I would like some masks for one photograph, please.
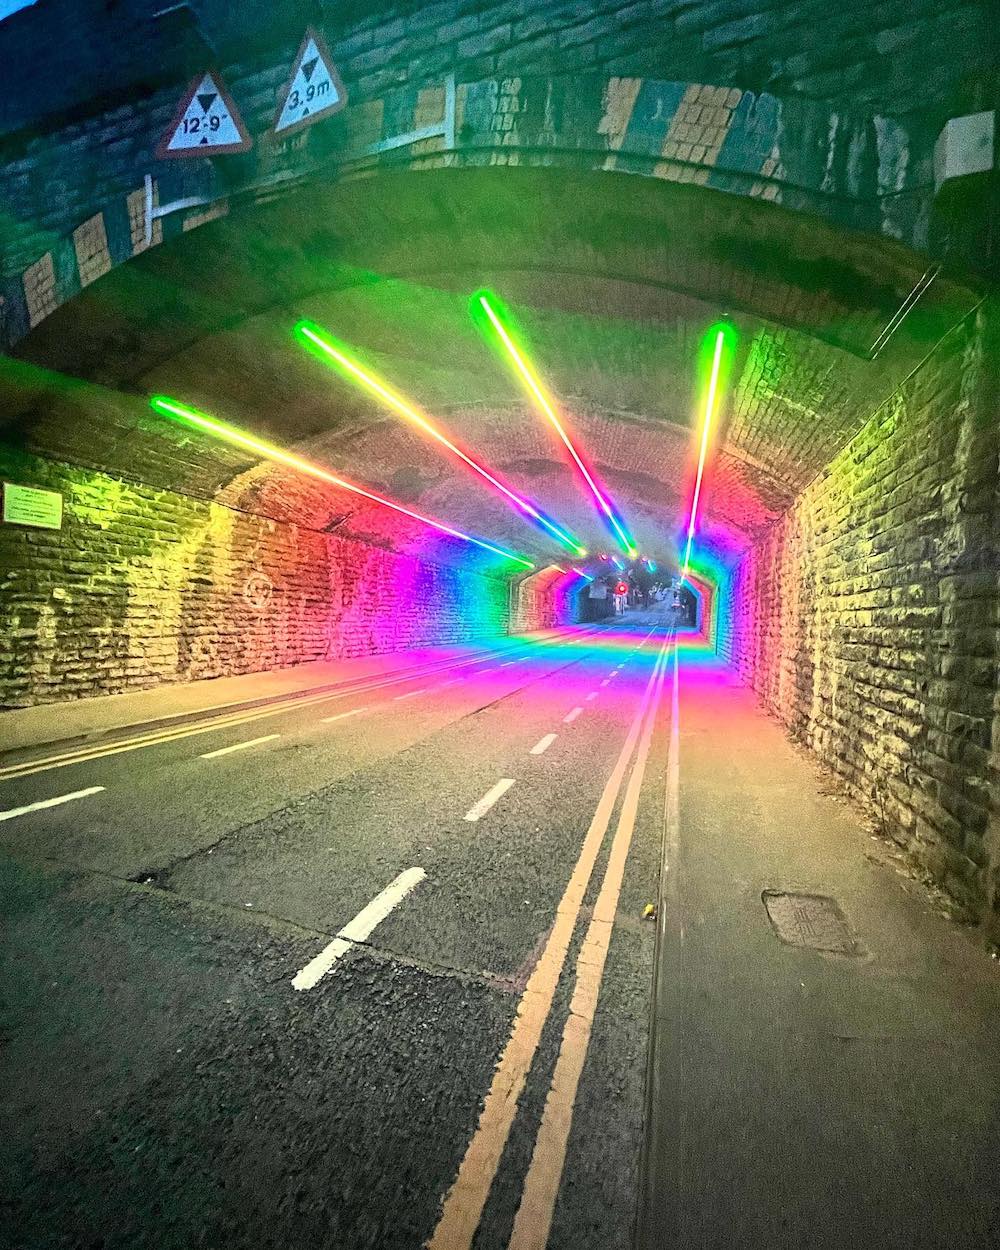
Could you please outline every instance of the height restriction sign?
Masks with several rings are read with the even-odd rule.
[[[284,136],[328,116],[343,107],[346,102],[346,92],[321,35],[309,27],[299,49],[275,119],[273,130],[276,135]]]
[[[155,152],[158,158],[210,156],[246,152],[252,147],[252,141],[220,75],[209,70],[195,78],[186,91],[175,115]]]

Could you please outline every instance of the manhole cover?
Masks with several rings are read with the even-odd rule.
[[[835,900],[827,896],[765,890],[762,898],[772,925],[782,941],[795,946],[850,955],[859,955],[858,947],[845,917]]]

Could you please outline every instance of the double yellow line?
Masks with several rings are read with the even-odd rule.
[[[485,662],[493,653],[484,651],[474,657],[451,664],[417,668],[382,680],[355,685],[338,691],[327,691],[321,694],[290,697],[258,709],[212,716],[207,721],[181,727],[170,727],[138,734],[123,742],[96,744],[0,768],[0,780],[14,779],[39,772],[85,762],[253,722],[271,716],[400,684],[404,682]]]
[[[298,695],[285,698],[261,708],[210,716],[206,720],[183,726],[167,727],[136,734],[124,741],[96,743],[0,768],[0,781],[16,779],[42,772],[163,744],[193,736],[243,725],[286,712],[381,689],[424,677],[450,672],[481,663],[505,653],[484,649],[471,657],[449,664],[428,665],[392,675],[383,679],[313,695]],[[537,642],[557,641],[558,635],[547,633]],[[526,646],[507,648],[507,651],[530,650],[538,643],[534,642]],[[581,641],[596,631],[592,630],[580,636]]]
[[[628,769],[632,765],[597,903],[575,966],[575,988],[511,1240],[511,1250],[544,1250],[564,1165],[574,1103],[588,1045],[659,705],[671,636],[665,636],[626,739],[602,793],[569,882],[559,904],[553,928],[519,1002],[511,1034],[501,1056],[477,1126],[453,1184],[445,1199],[439,1221],[426,1250],[469,1250],[482,1216],[544,1028],[548,1019],[586,892]]]

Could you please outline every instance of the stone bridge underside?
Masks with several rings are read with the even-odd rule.
[[[467,296],[482,285],[496,291],[513,309],[534,363],[553,391],[596,470],[629,522],[644,553],[670,560],[687,498],[697,409],[695,364],[699,339],[715,318],[726,314],[739,329],[739,348],[704,506],[704,539],[725,557],[753,545],[978,299],[972,291],[941,276],[873,361],[869,350],[927,266],[908,249],[758,200],[616,172],[492,167],[392,172],[337,180],[319,178],[265,203],[250,203],[120,265],[50,316],[19,344],[0,377],[7,440],[31,452],[308,527],[426,552],[426,537],[398,516],[182,429],[149,413],[146,397],[166,392],[472,533],[494,539],[544,564],[560,549],[516,516],[462,465],[302,351],[290,334],[300,316],[319,322],[443,426],[458,442],[565,523],[595,551],[609,543],[549,428],[530,410],[512,375],[479,336],[468,315]],[[466,555],[448,540],[436,545],[434,557],[448,563]]]

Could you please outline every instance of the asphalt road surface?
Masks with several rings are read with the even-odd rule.
[[[5,758],[0,769],[0,888],[6,932],[0,957],[1,1246],[25,1250],[259,1250],[420,1250],[677,1250],[991,1247],[1000,1244],[998,966],[911,886],[725,670],[679,648],[655,611],[596,628],[421,656],[419,668],[331,689]]]
[[[5,1030],[4,1236],[15,1247],[449,1247],[631,1245],[634,1221],[655,929],[641,911],[656,896],[665,735],[653,734],[668,631],[655,615],[560,642],[505,643],[492,654],[444,653],[432,674],[373,683],[373,690],[265,707],[254,720],[229,717],[156,735],[134,750],[135,734],[119,736],[86,758],[55,768],[35,764],[0,783],[0,838],[7,933],[2,963]]]

